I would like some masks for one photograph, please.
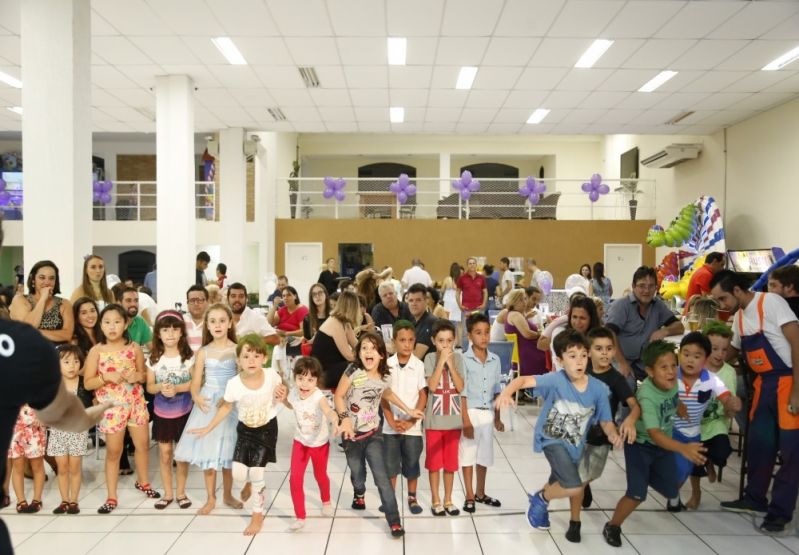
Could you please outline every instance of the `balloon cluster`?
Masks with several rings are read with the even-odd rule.
[[[701,256],[696,259],[692,267],[679,278],[675,276],[667,276],[660,285],[659,291],[661,295],[666,301],[676,296],[687,300],[687,293],[689,284],[694,272],[704,264],[705,256]]]
[[[549,295],[552,289],[553,285],[553,278],[552,274],[548,271],[543,270],[539,272],[536,276],[536,280],[540,288],[545,295]]]
[[[480,190],[480,184],[478,180],[473,178],[472,173],[468,170],[464,170],[459,179],[452,182],[453,188],[460,192],[460,198],[465,201],[470,198],[471,194]]]
[[[333,178],[328,176],[323,178],[324,187],[323,196],[326,200],[334,197],[338,201],[343,201],[345,197],[344,188],[346,185],[346,181],[342,178]]]
[[[110,192],[113,186],[112,182],[107,180],[105,181],[94,180],[93,183],[93,202],[103,204],[101,205],[106,205],[110,203],[112,198]]]
[[[665,256],[657,267],[657,277],[658,287],[665,280],[671,279],[676,280],[679,276],[679,255],[675,252],[670,252]]]
[[[6,188],[7,182],[0,177],[0,206],[8,206],[12,201],[11,193],[7,191],[6,192]]]
[[[541,196],[546,190],[547,186],[543,181],[538,181],[532,176],[528,176],[524,185],[519,188],[519,194],[527,198],[530,204],[534,206],[537,205],[540,200]]]
[[[408,175],[402,172],[399,176],[397,181],[390,183],[389,190],[396,195],[397,199],[400,204],[405,204],[410,196],[416,195],[416,186],[410,183],[410,179]]]
[[[690,240],[694,231],[696,224],[696,219],[697,207],[692,203],[682,208],[678,217],[673,220],[665,231],[662,226],[655,225],[648,231],[646,239],[647,244],[654,247],[663,247],[661,246],[675,247],[682,246]]]
[[[591,177],[589,182],[583,183],[581,187],[584,192],[588,193],[589,198],[592,203],[597,201],[601,195],[607,194],[610,190],[607,184],[602,183],[602,178],[600,174],[596,173],[591,176]]]

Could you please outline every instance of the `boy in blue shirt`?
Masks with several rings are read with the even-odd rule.
[[[603,383],[587,374],[589,346],[587,339],[581,333],[574,331],[564,331],[557,336],[554,343],[555,354],[563,370],[540,376],[522,376],[515,379],[506,387],[495,403],[498,409],[513,405],[513,394],[520,389],[536,387],[536,395],[544,399],[544,404],[537,419],[534,440],[534,451],[544,453],[551,467],[551,474],[547,484],[535,494],[529,495],[530,506],[527,512],[528,521],[534,529],[549,530],[548,503],[554,499],[581,496],[585,485],[580,477],[579,466],[589,425],[598,421],[611,443],[620,449],[623,441],[612,420],[608,397],[608,388]]]
[[[505,431],[498,412],[493,406],[493,401],[500,388],[501,378],[501,366],[498,356],[488,351],[490,332],[489,318],[483,312],[474,312],[466,318],[466,328],[471,347],[463,354],[464,368],[464,389],[461,399],[463,423],[463,429],[459,444],[458,458],[462,468],[466,497],[463,510],[470,513],[475,513],[475,502],[494,507],[501,507],[501,502],[485,494],[487,468],[493,465],[494,427],[498,431]],[[475,464],[477,479],[476,493],[473,487],[473,472]]]
[[[641,410],[641,417],[636,423],[636,442],[624,446],[627,481],[627,491],[619,501],[612,517],[603,530],[603,536],[608,544],[615,547],[621,547],[621,526],[628,516],[646,499],[649,485],[664,497],[673,498],[679,494],[679,481],[675,454],[678,453],[695,464],[705,464],[705,448],[699,442],[682,443],[672,438],[675,415],[678,411],[677,359],[675,355],[675,345],[664,340],[655,340],[645,347],[642,354],[642,361],[648,376],[637,390],[636,397]],[[681,411],[680,418],[686,417]]]

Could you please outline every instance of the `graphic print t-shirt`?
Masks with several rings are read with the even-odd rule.
[[[263,369],[264,379],[261,387],[257,389],[251,389],[244,385],[239,374],[228,381],[224,395],[225,402],[236,403],[239,421],[248,427],[255,428],[263,426],[276,416],[275,390],[282,382],[276,371],[270,368]]]
[[[578,461],[582,453],[588,428],[592,422],[607,422],[612,421],[610,406],[608,401],[609,393],[607,386],[595,378],[589,376],[586,391],[580,391],[575,388],[565,371],[559,371],[537,377],[535,392],[544,399],[544,405],[536,424],[534,451],[541,452],[547,445],[560,444],[565,447],[574,461]]]
[[[317,389],[305,399],[300,398],[298,389],[294,388],[289,394],[288,400],[292,405],[296,421],[296,425],[294,439],[308,447],[317,447],[325,444],[329,439],[329,429],[322,409],[319,404],[323,401],[328,402],[323,392]]]
[[[383,392],[388,386],[388,379],[371,379],[365,370],[356,367],[350,363],[344,374],[351,380],[351,384],[344,398],[347,410],[352,420],[353,430],[356,434],[368,432],[378,427],[380,420],[378,411]]]
[[[462,353],[453,352],[454,368],[447,365],[442,372],[436,387],[429,391],[426,405],[424,423],[425,428],[431,430],[453,430],[462,428],[461,397],[457,390],[452,375],[456,374],[462,379],[464,375]],[[438,352],[428,353],[424,360],[425,378],[429,378],[434,374],[436,365],[438,361]]]

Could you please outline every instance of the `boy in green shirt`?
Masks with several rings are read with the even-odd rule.
[[[701,441],[707,450],[707,464],[695,467],[690,478],[692,493],[690,499],[685,503],[688,509],[698,509],[701,499],[701,490],[700,483],[701,477],[707,476],[710,483],[717,481],[716,466],[723,468],[726,464],[732,450],[728,434],[730,429],[730,416],[718,400],[713,398],[705,411],[701,423]],[[736,395],[737,377],[735,369],[726,362],[728,352],[732,336],[732,330],[721,321],[713,321],[706,325],[702,333],[711,341],[712,351],[707,359],[705,367],[719,377],[732,395]]]
[[[673,422],[678,410],[677,359],[674,344],[661,340],[650,342],[641,355],[648,376],[637,391],[636,397],[641,410],[641,417],[636,423],[636,443],[624,445],[627,477],[627,489],[625,495],[619,500],[612,518],[603,528],[603,536],[608,544],[615,547],[621,547],[621,526],[626,519],[646,498],[649,485],[667,499],[677,497],[679,490],[675,452],[700,465],[705,464],[705,447],[700,443],[682,443],[672,438]]]

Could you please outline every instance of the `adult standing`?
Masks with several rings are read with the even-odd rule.
[[[301,304],[299,296],[295,288],[288,285],[281,290],[282,301],[279,306],[274,303],[270,309],[266,319],[275,328],[280,339],[280,348],[276,348],[273,352],[273,359],[284,371],[293,369],[293,358],[301,355],[300,346],[302,334],[302,323],[309,310],[305,305]]]
[[[434,315],[427,311],[427,303],[426,299],[427,291],[426,287],[418,283],[409,287],[406,296],[410,317],[410,321],[414,324],[416,331],[414,355],[421,360],[424,360],[425,355],[429,352],[435,351],[432,338],[432,325],[437,319]]]
[[[503,295],[501,294],[500,281],[494,277],[494,266],[486,263],[483,268],[483,273],[485,280],[488,297],[486,305],[488,309],[495,309],[498,305],[501,306]]]
[[[593,267],[593,275],[591,279],[591,288],[593,295],[601,299],[605,307],[609,307],[613,293],[613,288],[610,278],[606,277],[604,272],[605,270],[603,262],[596,262]]]
[[[60,292],[60,281],[58,268],[52,261],[44,260],[36,263],[31,270],[27,280],[28,294],[23,296],[15,296],[10,307],[10,314],[12,319],[24,322],[38,329],[44,337],[55,345],[71,341],[74,330],[74,319],[71,302],[58,296]]]
[[[114,297],[107,284],[106,271],[103,258],[97,255],[89,255],[84,261],[82,276],[82,283],[73,292],[70,298],[70,302],[74,303],[79,297],[88,297],[94,300],[99,311],[106,305],[114,302]]]
[[[94,300],[88,297],[80,297],[74,302],[73,307],[74,332],[72,342],[79,347],[85,357],[89,351],[96,343],[100,330],[99,313],[98,306]]]
[[[642,350],[649,342],[662,339],[668,336],[682,334],[685,327],[675,316],[664,301],[656,297],[657,287],[657,274],[654,268],[641,266],[634,273],[632,283],[632,292],[626,297],[611,303],[607,313],[606,326],[616,333],[619,345],[616,354],[619,369],[633,386],[636,379],[643,380],[646,376],[641,359]]]
[[[530,274],[530,285],[535,287],[542,288],[541,287],[538,281],[538,278],[541,272],[540,268],[538,267],[535,259],[529,258],[527,262],[527,267]]]
[[[329,316],[331,311],[331,304],[327,288],[322,283],[317,283],[312,285],[309,291],[309,311],[303,320],[302,326],[304,339],[312,343],[316,333],[320,327]]]
[[[799,317],[799,266],[793,265],[787,265],[775,269],[770,275],[768,281],[768,291],[779,295],[784,298],[795,314]]]
[[[456,283],[457,292],[456,297],[464,319],[473,311],[484,311],[487,304],[488,294],[486,281],[484,277],[477,272],[477,260],[473,257],[467,258],[467,271],[459,277]]]
[[[322,389],[335,390],[342,375],[347,367],[355,358],[354,347],[357,342],[354,329],[361,318],[361,309],[357,295],[349,291],[342,291],[328,319],[319,327],[312,345],[311,355],[319,360],[323,369]]]
[[[714,275],[725,268],[725,254],[718,252],[711,252],[706,256],[704,264],[693,273],[689,281],[686,297],[686,306],[691,299],[694,295],[707,295],[710,291],[710,283]]]
[[[210,263],[210,256],[206,251],[201,251],[196,255],[195,270],[195,276],[196,274],[195,284],[205,287],[208,283],[207,277],[205,271]]]
[[[248,334],[254,333],[262,337],[267,344],[276,345],[280,343],[280,338],[275,330],[269,323],[265,315],[247,306],[247,291],[246,286],[238,282],[234,282],[228,287],[227,296],[227,302],[230,307],[233,314],[233,323],[235,327],[236,337],[243,337]]]
[[[781,533],[792,520],[799,490],[799,322],[784,298],[772,293],[756,293],[748,290],[748,280],[743,276],[727,269],[716,273],[710,281],[711,293],[723,309],[734,313],[732,347],[734,356],[739,352],[750,369],[755,373],[753,398],[748,435],[747,468],[747,482],[742,499],[720,503],[723,509],[739,512],[767,512],[760,529],[770,533]],[[771,503],[767,496],[778,451],[782,458],[782,463],[774,476]]]
[[[317,281],[324,286],[328,293],[328,295],[332,294],[338,290],[338,280],[340,276],[337,270],[337,262],[336,258],[332,257],[326,260],[325,269],[320,274]]]
[[[183,315],[186,325],[187,341],[193,352],[197,352],[202,345],[202,337],[205,311],[209,305],[209,294],[206,288],[196,284],[189,287],[186,294],[188,313]]]
[[[394,322],[399,319],[410,320],[410,315],[407,305],[399,300],[394,285],[388,281],[381,283],[378,287],[378,294],[381,300],[372,308],[371,315],[378,330],[384,325],[393,326]]]
[[[402,285],[404,290],[407,291],[410,286],[416,283],[420,283],[426,287],[430,286],[432,283],[431,275],[423,268],[423,264],[421,260],[417,258],[413,258],[411,267],[405,270],[401,279]]]
[[[502,257],[499,262],[500,277],[499,284],[500,289],[497,295],[497,306],[505,306],[507,303],[507,295],[514,289],[515,281],[512,270],[510,268],[510,261],[508,257]],[[489,288],[489,295],[491,292]]]

